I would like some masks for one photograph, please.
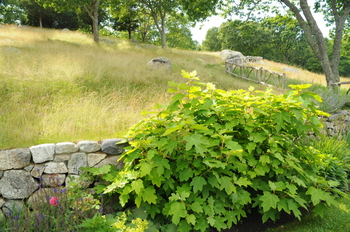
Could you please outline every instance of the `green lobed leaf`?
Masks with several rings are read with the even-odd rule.
[[[267,155],[263,155],[261,156],[260,156],[259,160],[262,164],[263,165],[267,164],[265,163],[270,163],[271,161],[270,162],[270,157]]]
[[[180,180],[181,182],[186,181],[193,177],[193,174],[194,176],[192,169],[190,168],[186,168],[188,169],[181,170],[179,173]]]
[[[288,206],[288,210],[289,209],[293,212],[294,216],[300,220],[301,213],[299,209],[300,208],[300,204],[299,206],[293,199],[291,199],[287,201]]]
[[[235,180],[235,184],[239,185],[240,186],[248,186],[252,184],[253,183],[249,180],[248,179],[247,177],[240,177],[236,182]]]
[[[276,221],[276,214],[277,214],[276,210],[272,209],[271,210],[267,210],[269,211],[263,213],[262,219],[263,223],[267,222],[269,218],[270,219],[274,221]]]
[[[200,230],[202,232],[208,231],[207,230],[209,227],[208,222],[206,218],[201,217],[197,219],[197,222],[195,226],[194,227],[195,230]]]
[[[190,214],[186,216],[186,220],[187,222],[192,224],[193,225],[197,224],[196,223],[196,219],[195,215],[191,214]]]
[[[202,191],[203,187],[204,186],[208,183],[206,181],[203,177],[199,176],[195,176],[197,177],[194,177],[190,184],[190,186],[193,186],[193,190],[195,194],[198,191]]]
[[[220,176],[221,189],[225,189],[226,193],[229,195],[233,193],[234,192],[236,192],[236,188],[233,183],[233,180],[230,178],[226,176],[222,176],[221,178]]]
[[[202,205],[204,201],[204,200],[196,198],[195,201],[188,207],[191,209],[195,212],[198,213],[202,213],[203,211]]]
[[[138,196],[139,194],[140,196],[141,191],[144,187],[142,179],[138,179],[138,180],[132,182],[131,184],[132,190],[134,190]]]
[[[193,231],[192,227],[189,222],[186,221],[188,220],[181,220],[176,231],[176,232],[178,231],[185,232],[189,232]]]
[[[312,186],[310,187],[309,187],[306,193],[307,195],[311,195],[311,200],[314,206],[320,203],[321,200],[325,200],[325,192],[321,189],[316,188]]]
[[[192,135],[188,135],[184,137],[184,139],[186,142],[186,151],[187,151],[191,150],[194,145],[196,152],[203,155],[207,150],[207,146],[205,145],[209,142],[200,134],[194,134]]]
[[[254,133],[250,133],[250,135],[249,140],[254,142],[255,143],[261,143],[267,139],[269,137],[263,132],[252,132]]]
[[[273,194],[272,194],[269,192],[265,191],[262,196],[260,196],[259,200],[263,202],[262,203],[261,206],[263,207],[263,211],[266,212],[268,212],[271,208],[276,209],[277,205],[277,204],[279,201],[280,200],[277,195]]]
[[[182,202],[173,202],[170,207],[170,209],[169,214],[172,215],[172,222],[176,225],[178,225],[180,221],[181,218],[186,218],[187,214],[187,211],[184,203]]]
[[[150,204],[156,204],[157,202],[157,198],[159,198],[155,195],[155,191],[156,192],[154,188],[149,186],[149,187],[143,189],[142,192],[142,197],[144,201],[149,203]]]

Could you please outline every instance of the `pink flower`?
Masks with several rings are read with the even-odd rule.
[[[51,205],[56,206],[59,204],[59,198],[57,197],[51,197],[50,202]]]

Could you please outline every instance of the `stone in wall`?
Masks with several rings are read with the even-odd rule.
[[[108,139],[100,142],[88,141],[82,141],[77,144],[66,142],[54,144],[44,144],[21,149],[16,149],[4,151],[0,151],[0,165],[4,170],[0,170],[0,220],[3,215],[10,212],[8,206],[10,204],[19,202],[28,203],[33,195],[38,196],[41,189],[50,189],[47,191],[53,191],[59,187],[69,186],[69,183],[74,176],[79,185],[88,188],[95,184],[93,179],[85,179],[87,180],[78,179],[81,172],[79,167],[100,167],[110,164],[114,165],[119,169],[124,165],[122,161],[118,161],[121,155],[124,151],[124,147],[130,145],[127,143],[121,144],[117,144],[122,139]]]
[[[41,180],[42,178],[42,186],[45,187],[57,187],[61,186],[65,183],[66,175],[64,174],[43,174]]]
[[[87,157],[88,166],[91,167],[93,167],[104,159],[107,155],[103,153],[89,153]]]
[[[54,188],[41,188],[36,191],[28,198],[27,203],[28,204],[30,208],[35,208],[36,205],[40,205],[40,203],[48,203],[50,198],[53,196],[57,195],[57,191],[58,189],[55,190]],[[56,194],[55,192],[56,190]]]
[[[29,148],[31,152],[33,160],[36,163],[42,163],[46,161],[50,161],[53,160],[55,152],[55,145],[53,144],[40,144],[42,145],[33,146]]]
[[[5,171],[3,176],[0,180],[0,193],[4,198],[11,199],[22,199],[27,198],[38,188],[38,184],[30,174],[29,172],[22,170],[12,170],[8,171]]]
[[[34,166],[31,172],[31,175],[36,178],[40,178],[41,175],[42,177],[43,171],[44,173],[45,165],[43,164],[38,164],[34,165]]]
[[[55,154],[59,154],[70,153],[76,152],[80,149],[79,148],[75,143],[69,142],[63,142],[61,143],[57,143],[55,147]]]
[[[51,174],[57,174],[68,173],[68,170],[66,164],[63,162],[49,162],[45,164],[45,166],[44,173]]]
[[[3,205],[2,210],[5,216],[13,215],[17,215],[23,212],[26,207],[25,206],[23,201],[21,200],[9,200]]]
[[[346,110],[342,110],[338,112],[331,115],[330,117],[326,118],[321,118],[321,121],[324,123],[325,127],[325,133],[328,135],[333,136],[338,135],[342,135],[350,132],[350,112]]]
[[[68,172],[71,174],[78,174],[82,171],[78,169],[81,167],[87,167],[87,154],[85,153],[74,153],[68,163]]]
[[[103,139],[101,148],[102,152],[103,152],[110,155],[119,155],[125,152],[125,147],[128,146],[128,143],[118,144],[116,144],[122,141],[121,139],[107,139],[105,140],[104,141]]]
[[[96,142],[95,141],[91,141],[87,140],[88,141],[82,141],[78,142],[79,151],[84,152],[95,152],[100,150],[101,149],[100,145]]]
[[[120,155],[118,156],[114,156],[108,157],[106,158],[96,165],[93,167],[99,168],[103,166],[111,164],[115,166],[118,170],[122,168],[124,165],[124,163],[122,162],[118,162],[118,161],[120,157]]]
[[[10,150],[0,151],[0,171],[2,170],[17,169],[22,168],[29,165],[30,163],[31,155],[29,149],[25,148],[20,148],[22,149],[16,149]]]

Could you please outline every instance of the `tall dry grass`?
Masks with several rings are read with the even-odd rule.
[[[201,81],[215,83],[218,88],[226,89],[246,89],[252,85],[257,89],[262,90],[266,87],[232,77],[225,72],[224,62],[214,53],[201,52],[170,49],[165,50],[158,48],[114,38],[101,38],[102,42],[98,45],[94,44],[92,36],[78,32],[0,25],[0,149],[32,146],[40,143],[87,140],[100,140],[108,138],[124,136],[130,127],[144,117],[139,112],[152,108],[157,103],[164,104],[169,101],[171,95],[167,93],[168,81],[185,82],[180,74],[182,70],[190,72],[196,69]],[[147,69],[146,64],[149,60],[159,56],[164,56],[170,59],[173,66],[171,71],[152,71]],[[265,61],[263,66],[273,71],[279,71],[281,64]],[[306,80],[305,71],[293,74]],[[104,43],[103,39],[107,39],[114,43]],[[293,77],[288,72],[286,77]]]
[[[158,48],[148,48],[141,44],[135,44],[125,40],[108,38],[113,44],[102,42],[100,46],[94,44],[91,36],[77,32],[68,32],[64,31],[0,25],[0,149],[32,146],[40,143],[87,140],[100,140],[125,135],[129,127],[136,123],[143,117],[139,112],[153,107],[155,103],[165,104],[171,97],[167,92],[167,82],[173,80],[179,82],[184,81],[180,74],[181,70],[190,71],[196,70],[203,81],[210,81],[225,89],[246,88],[249,84],[239,80],[235,80],[224,72],[224,62],[216,56],[204,53],[169,49],[165,51]],[[146,68],[146,63],[151,59],[160,56],[168,57],[174,66],[170,72],[162,71],[151,71]]]

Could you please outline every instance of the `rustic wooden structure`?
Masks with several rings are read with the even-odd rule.
[[[258,62],[262,61],[263,57],[258,57],[246,56],[248,57],[230,59],[225,62],[226,72],[240,78],[250,81],[256,82],[256,83],[265,85],[272,86],[284,89],[286,84],[286,75],[275,72],[270,71],[262,68],[257,68],[244,65],[247,63],[254,62]]]

